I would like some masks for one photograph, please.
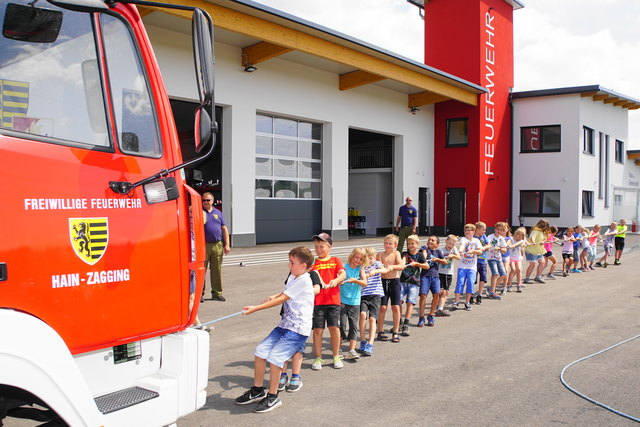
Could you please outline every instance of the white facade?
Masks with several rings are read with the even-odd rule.
[[[403,202],[405,195],[417,196],[419,187],[433,188],[433,106],[423,106],[416,114],[411,114],[407,106],[407,93],[376,85],[367,85],[341,92],[338,87],[338,73],[287,60],[286,55],[258,64],[258,71],[251,73],[244,72],[241,63],[242,48],[216,41],[216,104],[223,107],[223,172],[223,212],[236,246],[255,244],[255,196],[256,113],[266,113],[323,124],[322,161],[322,228],[333,232],[337,240],[346,238],[350,199],[364,203],[356,194],[367,189],[349,188],[349,129],[354,128],[393,136],[393,172],[388,174],[391,184],[392,194],[386,195],[385,200],[371,200],[368,204],[356,206],[363,211],[376,211],[376,223],[385,225],[394,220],[397,209]],[[185,34],[147,23],[147,30],[155,51],[170,97],[186,100],[196,100],[197,94],[194,84],[190,38]]]
[[[553,94],[555,90],[539,91],[540,95],[531,94],[520,97],[515,92],[513,102],[513,168],[512,223],[517,224],[521,209],[521,191],[560,191],[559,215],[532,215],[524,217],[524,225],[531,226],[542,218],[559,227],[565,227],[579,224],[590,227],[596,224],[605,224],[618,219],[620,209],[615,206],[621,199],[615,195],[628,188],[638,189],[638,180],[640,169],[631,162],[626,161],[628,145],[628,109],[593,99],[592,94],[575,93]],[[523,152],[521,148],[521,128],[561,125],[560,152],[547,152],[541,151]],[[592,192],[593,198],[592,215],[583,214],[583,191]],[[593,153],[585,152],[584,126],[593,130]],[[616,141],[623,142],[622,163],[616,161]],[[636,177],[634,185],[630,176]],[[627,216],[628,221],[636,219]]]

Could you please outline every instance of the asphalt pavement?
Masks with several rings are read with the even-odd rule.
[[[527,286],[523,293],[509,293],[500,301],[484,299],[483,305],[472,305],[472,311],[457,310],[449,318],[437,318],[435,327],[416,328],[415,311],[409,337],[402,337],[400,343],[376,342],[373,357],[345,362],[344,369],[336,370],[331,367],[327,331],[323,353],[325,365],[321,371],[311,371],[312,355],[308,353],[302,369],[303,388],[298,393],[281,393],[283,406],[267,414],[251,413],[253,405],[237,406],[233,401],[253,383],[253,349],[279,323],[279,308],[273,308],[248,316],[240,315],[216,323],[211,339],[208,398],[202,409],[178,421],[179,426],[236,426],[304,424],[314,426],[353,425],[529,425],[533,426],[559,424],[587,426],[638,425],[591,403],[568,391],[560,382],[559,373],[568,363],[640,334],[640,281],[637,277],[640,237],[628,234],[626,251],[621,264]],[[258,303],[267,296],[281,291],[287,272],[287,251],[298,244],[288,243],[233,249],[223,268],[225,302],[207,300],[201,305],[200,318],[204,322],[237,312],[244,306]],[[640,414],[640,338],[575,365],[567,370],[564,378],[572,387],[609,406],[638,418]],[[383,238],[364,238],[335,243],[332,253],[345,260],[352,247],[356,245],[381,247]],[[385,329],[391,326],[388,312]],[[311,352],[311,338],[306,347]]]

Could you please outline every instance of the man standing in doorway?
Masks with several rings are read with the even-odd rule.
[[[222,213],[213,206],[214,197],[211,192],[207,192],[202,195],[202,200],[205,217],[205,239],[206,243],[205,270],[210,266],[211,292],[211,300],[224,301],[226,300],[222,293],[222,287],[221,270],[223,254],[227,254],[230,252],[229,235]],[[203,290],[202,298],[204,298],[204,285]]]
[[[407,196],[405,205],[402,205],[399,210],[395,226],[395,230],[399,237],[397,250],[402,253],[405,241],[407,237],[417,232],[418,219],[417,214],[417,209],[412,206],[412,197]]]

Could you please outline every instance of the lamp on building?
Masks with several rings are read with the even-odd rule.
[[[405,0],[409,3],[419,8],[419,14],[422,19],[424,19],[424,14],[425,0]]]
[[[414,106],[410,108],[410,112],[414,115],[417,114],[415,113],[421,110],[419,108]]]
[[[244,71],[249,73],[259,70],[253,64],[249,63],[247,54],[243,54],[242,57],[242,64],[244,68]]]
[[[524,226],[524,216],[521,214],[519,214],[518,217],[519,225],[520,227]]]

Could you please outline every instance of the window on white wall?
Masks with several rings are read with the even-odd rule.
[[[624,142],[616,139],[615,144],[615,162],[623,164],[624,162]]]
[[[559,217],[560,213],[560,190],[520,190],[520,214],[523,216],[536,216]]]
[[[587,154],[593,155],[595,154],[594,141],[594,130],[586,126],[583,126],[583,152]]]
[[[263,114],[256,114],[255,193],[255,198],[312,199],[321,199],[321,164],[322,124]]]
[[[594,191],[582,191],[582,217],[594,217],[593,209]]]

